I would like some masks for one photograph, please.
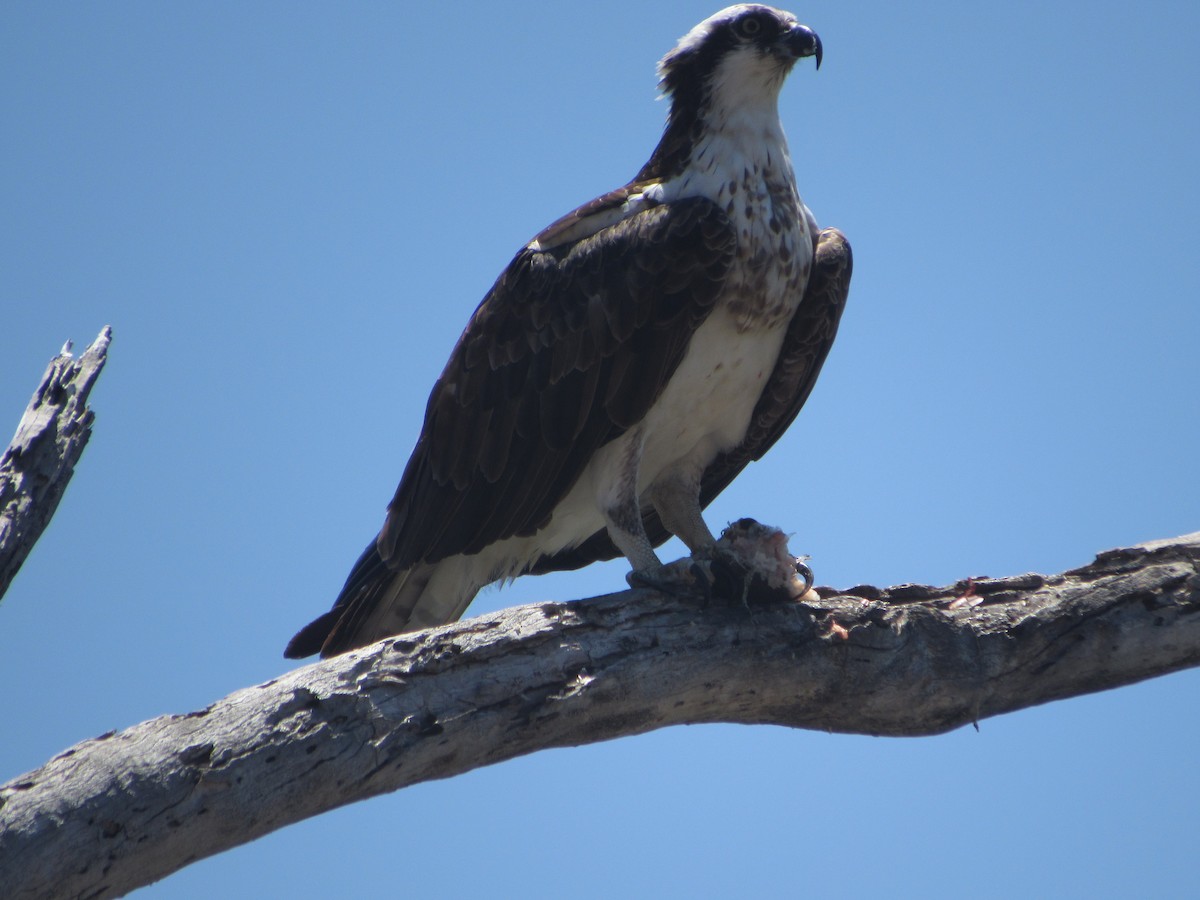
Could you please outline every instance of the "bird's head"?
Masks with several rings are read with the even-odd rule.
[[[817,35],[788,12],[757,4],[739,4],[722,10],[694,27],[659,63],[660,86],[674,103],[708,102],[732,109],[747,103],[774,102],[785,78],[798,59],[815,56],[817,68],[821,64],[822,46]]]

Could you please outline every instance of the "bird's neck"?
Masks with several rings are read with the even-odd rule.
[[[770,178],[773,174],[790,180],[792,176],[787,144],[779,118],[776,91],[740,94],[733,90],[722,91],[711,89],[705,97],[674,97],[667,124],[661,139],[650,159],[637,176],[638,181],[672,181],[690,171],[707,172],[721,166],[743,168]]]

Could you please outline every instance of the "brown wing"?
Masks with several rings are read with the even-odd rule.
[[[533,533],[547,523],[555,506],[573,485],[596,450],[642,419],[681,360],[693,332],[713,308],[732,260],[736,239],[725,214],[713,203],[697,198],[650,208],[581,240],[545,251],[521,250],[478,307],[429,398],[423,429],[391,505],[377,548],[390,569],[402,569],[461,553],[473,553],[498,540]]]
[[[428,577],[429,565],[454,554],[477,552],[494,541],[533,533],[544,525],[597,449],[642,419],[682,359],[692,334],[713,308],[734,257],[735,235],[725,214],[712,202],[697,198],[656,206],[620,220],[622,205],[638,184],[605,195],[560,219],[537,236],[537,251],[526,248],[512,261],[475,312],[429,398],[423,429],[393,500],[383,530],[357,561],[332,609],[303,628],[288,645],[284,656],[330,655],[364,643],[359,629],[388,594],[399,571],[410,574],[404,585]]]
[[[852,253],[848,241],[838,229],[828,228],[821,232],[817,243],[813,268],[801,303],[791,321],[778,360],[757,404],[744,441],[736,448],[718,457],[706,471],[702,481],[700,501],[704,508],[752,461],[761,458],[792,423],[810,394],[834,340],[847,297],[852,273]],[[578,568],[596,561],[610,559],[620,555],[605,531],[598,531],[576,548],[540,560],[531,571],[537,573]],[[642,512],[647,533],[655,547],[670,537],[651,507]]]
[[[554,223],[536,237],[538,251],[527,248],[517,255],[476,310],[429,398],[422,432],[400,482],[383,530],[357,561],[332,609],[296,633],[284,653],[289,658],[338,653],[369,641],[359,632],[381,602],[395,603],[395,579],[404,571],[408,603],[418,600],[432,564],[453,554],[477,552],[494,541],[537,531],[598,449],[644,417],[680,362],[693,332],[712,310],[732,262],[736,238],[724,212],[700,197],[653,207],[621,220],[622,204],[639,188],[636,183],[597,199]]]

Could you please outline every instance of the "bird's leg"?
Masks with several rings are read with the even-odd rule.
[[[680,573],[662,565],[645,530],[641,502],[637,489],[640,460],[643,447],[643,434],[640,428],[626,433],[615,448],[613,478],[605,481],[606,486],[597,499],[604,516],[608,533],[613,542],[633,567],[626,579],[631,587],[645,587],[674,595],[695,593],[696,573]],[[698,478],[691,489],[692,501],[701,533],[691,526],[687,532],[689,538],[707,535],[707,546],[711,546],[714,540],[698,514]],[[702,580],[707,589],[707,575]]]
[[[699,559],[708,559],[715,545],[715,539],[702,517],[699,502],[700,473],[675,472],[665,478],[661,478],[648,490],[648,498],[653,504],[664,527],[683,541],[694,557],[684,570],[679,563],[660,568],[656,573],[636,569],[630,578],[631,585],[651,587],[672,594],[699,592],[706,602],[711,591],[711,576]]]
[[[640,427],[627,432],[612,448],[614,454],[610,476],[600,480],[603,487],[596,497],[597,504],[604,517],[608,533],[612,541],[629,562],[635,575],[651,576],[663,568],[645,531],[637,492],[638,472],[643,443],[643,433]]]
[[[626,557],[634,571],[651,574],[662,568],[662,564],[654,550],[644,528],[639,507],[635,495],[630,502],[606,508],[604,512],[608,534],[622,554]]]
[[[672,534],[680,538],[694,556],[706,558],[710,555],[716,540],[703,518],[699,501],[700,483],[700,473],[681,473],[677,472],[656,481],[650,490],[650,498],[665,528]]]
[[[630,586],[636,588],[650,588],[668,593],[676,593],[678,586],[663,576],[665,568],[654,551],[643,525],[640,508],[636,502],[604,510],[609,536],[629,562],[632,568],[626,579]]]

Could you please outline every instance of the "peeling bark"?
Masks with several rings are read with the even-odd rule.
[[[7,897],[113,897],[154,881],[188,864],[335,807],[547,748],[579,745],[686,723],[770,723],[803,728],[893,736],[934,734],[1005,712],[1129,683],[1200,664],[1200,533],[1100,554],[1093,564],[1058,575],[969,580],[947,587],[823,589],[819,601],[751,606],[713,601],[706,605],[641,589],[575,602],[525,606],[391,639],[235,693],[198,712],[159,718],[78,744],[37,770],[0,787],[0,881]]]
[[[0,598],[4,593],[53,515],[90,437],[94,414],[87,405],[89,394],[105,363],[112,330],[107,327],[78,359],[71,356],[68,345],[49,365],[20,422],[12,442],[0,459]]]

